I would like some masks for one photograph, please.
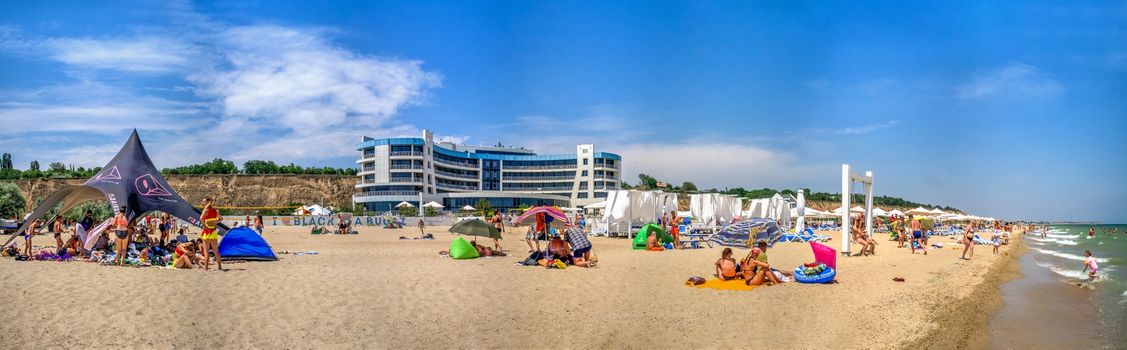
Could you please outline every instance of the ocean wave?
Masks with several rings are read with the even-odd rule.
[[[1058,234],[1046,234],[1046,237],[1060,239],[1058,238],[1071,239],[1075,239],[1081,237],[1078,235]]]
[[[1078,245],[1078,242],[1071,240],[1060,238],[1061,239],[1055,238],[1046,238],[1028,237],[1026,238],[1035,242],[1044,243],[1055,243],[1063,245],[1069,245],[1071,246]]]
[[[1085,280],[1089,279],[1088,273],[1081,270],[1075,269],[1064,268],[1053,265],[1052,264],[1037,262],[1037,265],[1041,266],[1060,276],[1073,280]],[[1102,273],[1097,273],[1098,278],[1094,282],[1101,282],[1107,280],[1106,274]]]
[[[1084,256],[1075,254],[1067,253],[1051,250],[1032,247],[1030,248],[1040,253],[1074,261],[1083,262],[1085,258]],[[1106,258],[1096,258],[1097,263],[1106,263],[1110,260]]]

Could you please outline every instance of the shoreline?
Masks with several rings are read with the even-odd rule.
[[[1003,304],[1001,288],[1004,284],[1022,277],[1020,258],[1029,252],[1023,240],[1025,232],[1010,240],[1015,243],[1005,252],[1009,254],[1002,259],[992,263],[985,273],[988,277],[976,285],[968,296],[947,304],[939,303],[928,309],[934,313],[933,319],[939,326],[918,339],[902,344],[901,348],[954,349],[984,349],[990,346],[991,320],[1002,310]],[[958,336],[951,337],[951,333]]]

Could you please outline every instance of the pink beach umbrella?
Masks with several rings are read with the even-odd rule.
[[[535,223],[535,215],[542,213],[554,219],[552,224],[561,227],[567,224],[569,221],[565,213],[563,213],[558,207],[544,206],[530,208],[521,215],[512,221],[514,223],[523,223],[527,222],[531,223]]]

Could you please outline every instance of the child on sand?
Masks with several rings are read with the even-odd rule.
[[[722,252],[722,257],[715,262],[716,276],[722,280],[730,280],[737,279],[738,267],[735,260],[732,257],[732,252],[731,248],[725,248]]]
[[[1085,250],[1084,270],[1084,272],[1088,272],[1089,280],[1094,281],[1097,277],[1097,272],[1099,268],[1095,259],[1090,251],[1091,250]]]

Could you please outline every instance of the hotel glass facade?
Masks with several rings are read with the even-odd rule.
[[[391,210],[397,204],[405,201],[417,206],[420,202],[437,201],[452,211],[467,205],[475,206],[480,199],[487,199],[493,208],[505,209],[541,205],[580,206],[604,200],[608,191],[618,190],[621,179],[621,157],[615,154],[595,151],[592,144],[577,145],[575,154],[538,155],[531,150],[521,148],[468,146],[444,142],[433,142],[433,132],[424,130],[421,138],[392,138],[376,139],[365,137],[357,147],[360,152],[357,192],[352,200],[370,210],[380,212]]]

